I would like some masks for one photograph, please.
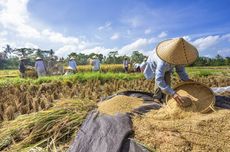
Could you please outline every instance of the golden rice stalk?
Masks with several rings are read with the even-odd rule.
[[[11,105],[10,105],[6,108],[5,113],[5,115],[8,121],[9,120],[13,120],[15,118],[14,115],[14,107]]]

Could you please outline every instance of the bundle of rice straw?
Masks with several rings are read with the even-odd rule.
[[[126,96],[122,95],[118,95],[110,99],[99,103],[98,105],[98,109],[101,113],[105,113],[111,115],[115,115],[117,113],[123,113],[130,112],[134,109],[137,108],[143,104],[143,100],[139,98]]]

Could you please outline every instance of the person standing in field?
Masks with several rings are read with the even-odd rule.
[[[44,62],[42,58],[38,57],[36,58],[35,67],[38,77],[45,76],[46,76],[47,72],[46,71],[46,67]]]
[[[93,59],[91,63],[92,67],[92,71],[99,71],[100,69],[100,61],[97,56],[93,56]]]
[[[74,57],[71,57],[68,64],[69,66],[70,67],[71,67],[74,73],[77,71],[77,64]]]
[[[129,61],[128,60],[126,56],[123,62],[123,66],[125,73],[128,73]]]
[[[18,60],[20,60],[19,65],[20,76],[21,78],[25,78],[26,67],[25,64],[25,58],[22,57]]]
[[[144,74],[147,79],[151,79],[155,77],[155,83],[154,96],[155,102],[163,102],[165,99],[165,95],[169,95],[173,97],[180,106],[183,105],[184,101],[184,97],[183,97],[178,94],[170,87],[171,77],[174,68],[182,81],[193,81],[189,79],[188,75],[185,71],[185,65],[188,65],[192,63],[196,60],[198,56],[198,52],[196,48],[191,44],[182,38],[174,38],[176,39],[172,39],[164,41],[158,44],[154,53],[154,55],[149,57],[144,71]]]
[[[47,71],[49,75],[51,75],[55,74],[55,70],[56,60],[54,56],[53,56],[49,58],[47,65]]]
[[[132,68],[134,68],[134,72],[141,72],[140,65],[139,63],[134,63],[134,67]]]

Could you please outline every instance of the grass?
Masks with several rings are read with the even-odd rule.
[[[187,71],[189,75],[196,76],[207,76],[211,75],[216,76],[225,76],[230,77],[230,69],[229,67],[225,67],[224,66],[220,67],[186,67],[186,71]]]
[[[28,79],[14,78],[8,78],[0,79],[0,87],[4,87],[12,85],[27,84],[38,84],[50,82],[55,81],[60,81],[64,82],[69,81],[75,82],[76,81],[81,81],[79,82],[90,80],[95,80],[108,81],[112,79],[129,80],[143,78],[143,75],[139,73],[137,74],[116,73],[112,73],[108,72],[109,73],[91,72],[88,72],[84,73],[78,73],[73,75],[65,76],[55,76],[43,77],[36,79],[26,78]]]
[[[10,78],[6,77],[7,75],[10,76],[17,76],[14,74],[17,74],[17,70],[0,70],[0,87],[9,86],[9,85],[28,84],[32,83],[37,84],[39,84],[47,82],[58,81],[66,82],[67,81],[82,81],[91,80],[95,79],[103,81],[108,81],[112,79],[130,80],[144,78],[143,74],[139,73],[132,73],[126,74],[128,73],[114,72],[101,73],[97,72],[80,72],[74,75],[66,76],[54,76],[44,77],[37,79],[29,79],[31,78],[24,79],[18,78],[20,77]],[[230,77],[230,68],[226,67],[186,67],[186,70],[191,77],[200,77],[215,76],[219,76]],[[87,69],[91,67],[87,65],[88,66],[79,66],[79,69]],[[112,66],[112,65],[104,65],[104,69],[113,67]],[[114,67],[119,68],[123,68],[119,66],[121,65],[113,65]]]
[[[191,75],[195,75],[199,76],[203,74],[201,73],[207,73],[209,72],[209,75],[225,75],[230,76],[230,68],[226,66],[211,66],[209,67],[186,67],[187,72]],[[124,72],[122,64],[103,64],[101,67],[101,71],[104,72],[116,73],[120,73]],[[1,78],[12,77],[18,77],[19,73],[19,71],[17,70],[0,70],[0,80]],[[79,67],[78,65],[78,70],[80,73],[84,72],[88,73],[91,72],[91,66],[89,65],[80,65]],[[205,75],[207,74],[204,74]]]

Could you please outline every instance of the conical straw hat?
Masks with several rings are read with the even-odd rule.
[[[174,38],[176,39],[172,39],[164,41],[158,44],[158,45],[156,48],[156,52],[157,54],[160,58],[168,63],[175,65],[185,65],[190,64],[194,62],[198,56],[198,52],[196,48],[191,44],[182,38]]]
[[[215,96],[213,92],[210,88],[203,84],[196,82],[185,82],[176,86],[174,89],[178,95],[179,94],[181,96],[185,96],[189,97],[192,101],[193,106],[194,104],[195,109],[193,109],[193,111],[198,112],[205,113],[212,109],[214,109],[213,108],[215,101]],[[167,104],[171,104],[173,102],[177,102],[171,97],[167,96],[166,100]]]
[[[41,57],[37,57],[36,60],[41,60],[42,58]]]

